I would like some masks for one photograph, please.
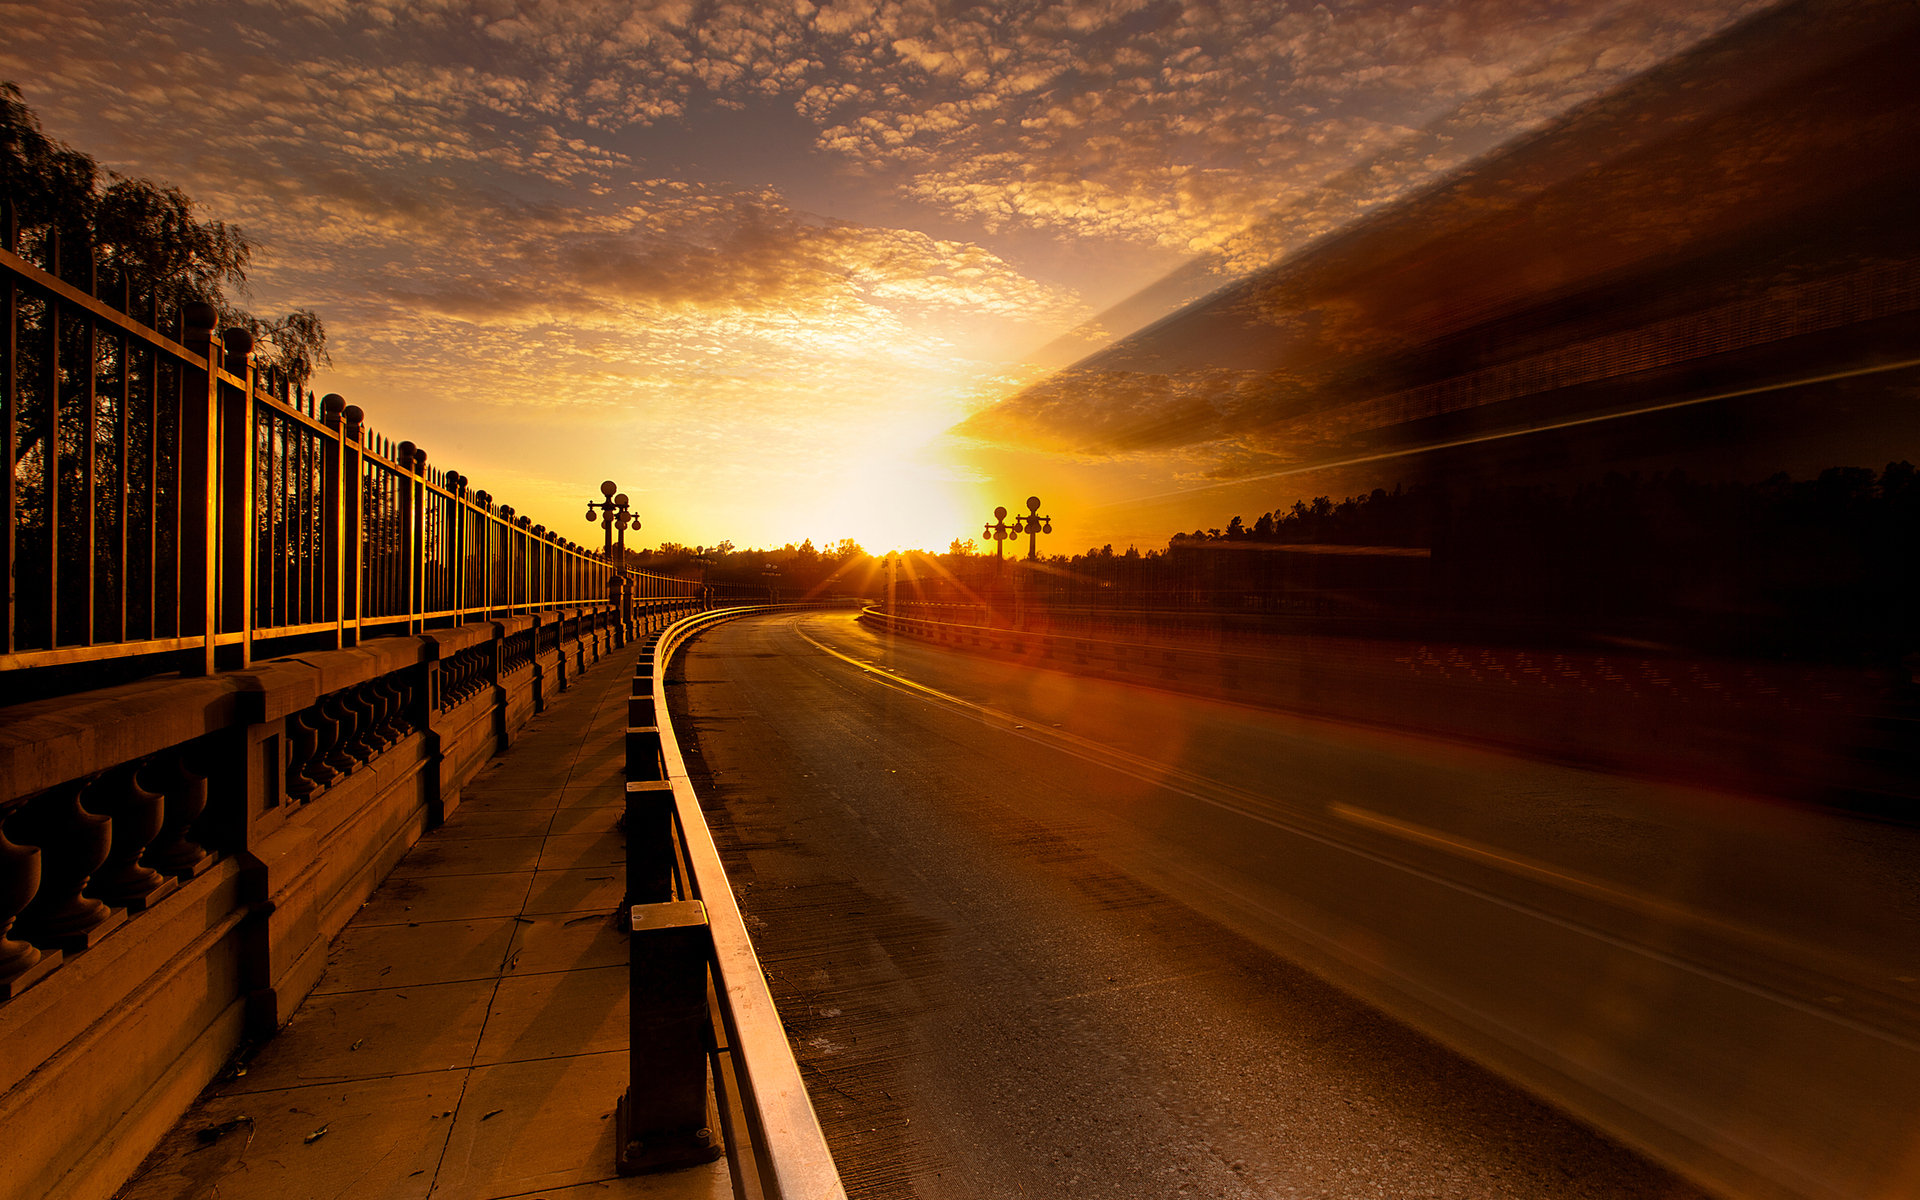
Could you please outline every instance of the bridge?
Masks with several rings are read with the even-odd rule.
[[[1801,527],[1798,559],[1766,550],[1752,590],[1697,588],[1664,610],[1568,554],[1537,612],[1516,598],[1553,526],[1477,548],[1428,517],[1427,545],[1197,535],[1153,571],[1106,564],[957,580],[895,561],[886,599],[856,612],[747,605],[568,542],[331,397],[264,373],[207,309],[135,294],[74,256],[31,261],[5,244],[9,564],[0,771],[0,1196],[517,1195],[1487,1194],[1896,1198],[1920,1191],[1920,1019],[1909,525],[1842,555]],[[1246,437],[1300,450],[1303,472],[1408,462],[1437,477],[1510,480],[1694,456],[1736,474],[1787,446],[1870,470],[1888,512],[1910,423],[1920,285],[1910,208],[1915,169],[1912,18],[1842,3],[1783,6],[1752,45],[1708,48],[1460,180],[1125,342],[991,419],[1069,450],[1119,450],[1180,434],[1181,411],[1075,422],[1075,387],[1221,375],[1298,401]],[[1245,316],[1263,308],[1309,314],[1290,341]],[[1720,526],[1702,521],[1684,552],[1721,552]],[[1816,72],[1780,46],[1819,42]]]
[[[587,687],[616,724],[589,723],[614,769],[594,811],[626,819],[626,722],[657,638],[712,606],[711,587],[630,570],[535,524],[413,444],[369,429],[360,410],[337,395],[317,397],[253,367],[244,330],[215,334],[213,309],[76,284],[5,247],[7,297],[10,577],[4,656],[8,702],[0,748],[0,1041],[6,1048],[0,1113],[7,1197],[108,1197],[125,1184],[202,1090],[287,1023],[310,995],[330,995],[329,948],[430,831],[485,823],[463,805],[500,787],[486,771]],[[727,1043],[733,1177],[766,1179],[758,1194],[825,1196],[836,1186],[816,1129],[808,1143],[805,1094],[780,1082],[793,1068],[772,1010],[726,986],[711,1009]],[[751,970],[752,952],[710,866],[698,858],[698,806],[685,797],[686,835],[653,866],[661,878],[565,902],[629,921],[622,897],[708,902],[698,950],[684,968],[703,1018],[707,960],[722,981]],[[594,1112],[583,1117],[575,1171],[596,1180],[650,1164],[622,1161],[672,1119],[642,1107],[618,1156]],[[705,1062],[705,1039],[682,1020],[670,1042]],[[611,1108],[631,1074],[623,1067],[587,1104]],[[532,749],[506,760],[541,777],[548,764]],[[263,1117],[228,1148],[268,1133]],[[643,1063],[641,1098],[660,1071]]]

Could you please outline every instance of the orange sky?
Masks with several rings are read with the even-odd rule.
[[[314,307],[331,330],[334,364],[316,383],[363,407],[373,428],[412,441],[533,519],[589,540],[579,509],[608,476],[633,496],[646,527],[641,540],[750,545],[853,536],[875,551],[975,535],[993,507],[1039,492],[1055,519],[1057,553],[1106,543],[1160,546],[1171,531],[1224,522],[1219,496],[1141,505],[1210,469],[1205,446],[1072,455],[960,439],[951,427],[1051,371],[1437,177],[1763,6],[1752,0],[1440,3],[783,4],[277,0],[156,6],[74,0],[61,5],[5,4],[0,77],[18,82],[48,130],[122,172],[174,183],[263,242],[251,303],[258,312]]]

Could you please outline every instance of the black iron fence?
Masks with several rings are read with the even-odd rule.
[[[10,577],[0,670],[160,657],[146,669],[205,673],[299,650],[352,646],[369,637],[422,632],[472,621],[628,600],[661,601],[698,597],[698,583],[614,569],[601,554],[562,538],[476,489],[456,470],[429,466],[424,449],[368,429],[360,409],[336,395],[317,397],[253,362],[251,337],[238,330],[217,336],[212,306],[173,303],[122,278],[105,279],[88,256],[66,256],[51,237],[33,248],[44,265],[27,261],[8,223],[0,258],[0,377],[8,465],[4,495]]]
[[[0,1056],[0,1132],[33,1129],[36,1147],[0,1194],[107,1194],[136,1166],[150,1118],[206,1084],[246,1031],[269,1035],[313,984],[324,947],[418,835],[461,803],[462,790],[556,693],[635,636],[702,609],[710,591],[698,582],[630,571],[533,523],[405,442],[368,429],[358,407],[304,390],[257,360],[243,330],[217,334],[215,309],[140,290],[45,235],[22,247],[0,208],[0,385],[7,471],[1,494],[9,569],[0,686],[0,1004],[9,1052]]]

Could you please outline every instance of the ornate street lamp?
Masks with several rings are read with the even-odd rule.
[[[1042,533],[1051,534],[1050,517],[1037,514],[1042,502],[1038,496],[1030,496],[1026,502],[1028,513],[1016,517],[1013,524],[1015,534],[1024,533],[1030,537],[1029,561],[1037,560],[1037,536]],[[1005,510],[997,510],[997,514]]]
[[[603,482],[600,488],[603,499],[602,503],[587,502],[586,517],[588,522],[600,521],[604,532],[604,556],[612,572],[609,579],[609,601],[618,608],[622,645],[632,618],[632,597],[625,565],[625,532],[630,527],[638,531],[641,522],[629,512],[627,495],[618,491],[616,482],[609,480]],[[617,561],[614,554],[616,528],[618,532],[619,557]],[[596,518],[596,508],[601,513]]]
[[[706,569],[715,564],[715,559],[709,556],[705,546],[695,546],[693,556],[687,561],[699,570],[701,603],[711,607],[715,587],[705,581]]]
[[[610,480],[602,483],[600,490],[605,499],[602,503],[588,502],[586,508],[586,520],[590,523],[597,521],[602,525],[605,535],[605,556],[610,564],[614,563],[615,530],[619,530],[620,567],[624,569],[624,535],[628,527],[638,531],[642,524],[628,509],[629,499],[625,493],[617,494],[617,484]],[[597,516],[596,509],[601,510]]]
[[[986,525],[983,534],[983,539],[992,539],[996,544],[996,568],[1004,557],[1004,540],[1017,535],[1018,517],[1011,528],[1006,521],[1007,510],[1003,505],[994,510],[995,522]]]

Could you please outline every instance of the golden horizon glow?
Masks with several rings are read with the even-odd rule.
[[[1206,500],[1148,524],[1061,489],[1084,463],[1063,454],[1033,477],[988,479],[934,435],[1035,379],[1038,368],[1098,347],[1449,171],[1764,6],[1764,0],[1633,0],[1549,9],[1360,0],[1335,12],[1270,0],[1245,4],[924,6],[687,4],[644,9],[612,0],[538,6],[213,0],[157,23],[132,0],[15,7],[0,66],[54,135],[120,172],[181,186],[213,217],[259,237],[250,306],[266,315],[312,307],[330,327],[334,365],[314,381],[545,525],[567,531],[599,479],[616,477],[644,515],[646,543],[765,545],[848,535],[880,551],[977,537],[985,512],[1036,491],[1078,520],[1056,551],[1141,541],[1222,519]],[[1178,456],[1136,455],[1117,468],[1157,490],[1195,465]]]
[[[839,528],[874,555],[910,550],[944,552],[960,532],[979,485],[949,454],[938,432],[951,421],[942,413],[932,420],[912,417],[897,418],[886,425],[867,430],[855,454],[841,461],[838,486],[827,490],[805,518],[810,527]]]

